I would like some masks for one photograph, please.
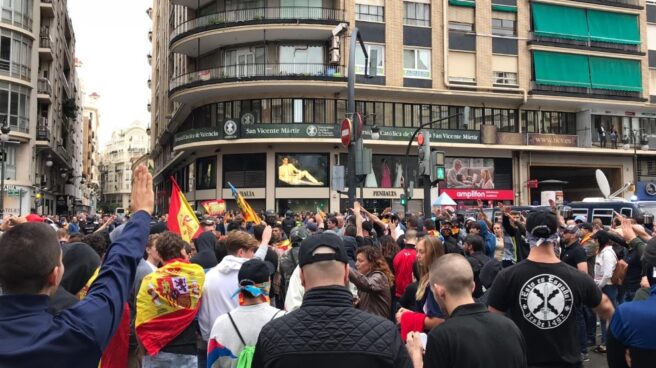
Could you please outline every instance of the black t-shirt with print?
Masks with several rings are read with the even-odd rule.
[[[561,260],[565,263],[575,268],[578,268],[578,264],[581,263],[587,262],[587,256],[585,250],[581,246],[578,241],[568,247],[563,247],[561,254]]]
[[[555,264],[538,263],[526,260],[504,270],[496,278],[488,296],[488,305],[507,314],[515,323],[523,333],[527,347],[528,367],[536,367],[550,365],[567,367],[580,365],[580,347],[577,341],[575,309],[582,304],[592,308],[600,304],[602,295],[600,290],[589,276],[562,262]]]

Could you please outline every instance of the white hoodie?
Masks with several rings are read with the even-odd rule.
[[[198,315],[198,319],[202,337],[204,341],[208,341],[210,336],[211,330],[217,318],[224,314],[233,310],[239,306],[238,300],[238,296],[231,297],[239,289],[238,274],[242,264],[249,260],[249,259],[228,255],[216,266],[211,269],[206,273],[203,293]],[[258,258],[263,260],[267,250],[267,244],[261,244],[253,258]]]

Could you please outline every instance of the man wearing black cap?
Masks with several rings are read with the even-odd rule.
[[[527,259],[509,268],[503,270],[497,277],[488,296],[488,302],[491,311],[507,314],[521,330],[526,341],[528,366],[581,367],[580,348],[577,343],[575,309],[580,308],[582,304],[591,307],[604,319],[608,319],[615,311],[610,301],[599,289],[590,277],[560,261],[554,252],[554,247],[559,241],[557,229],[559,223],[554,212],[547,210],[530,212],[526,223],[527,237],[531,248]]]
[[[347,288],[349,271],[348,258],[341,239],[336,234],[325,233],[312,236],[303,241],[299,253],[300,278],[306,290],[301,308],[264,326],[258,340],[252,364],[252,368],[297,367],[329,368],[368,367],[412,367],[408,354],[396,328],[389,320],[353,308],[353,295]]]
[[[275,318],[282,316],[284,312],[268,304],[271,285],[270,275],[274,270],[273,266],[268,262],[257,259],[251,259],[243,264],[238,273],[239,287],[236,291],[243,302],[234,310],[219,317],[212,327],[208,349],[208,366],[214,367],[227,368],[235,366],[242,350],[247,346],[254,346],[257,341],[258,336],[263,326]]]

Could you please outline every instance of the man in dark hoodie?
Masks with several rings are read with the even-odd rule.
[[[196,239],[194,241],[195,247],[196,245],[197,254],[189,260],[191,262],[199,265],[206,270],[212,268],[218,264],[216,257],[215,251],[216,243],[216,237],[212,231],[205,231]]]
[[[516,258],[516,262],[519,262],[527,258],[530,251],[530,247],[526,235],[526,227],[519,219],[519,214],[513,213],[511,215],[511,208],[500,204],[499,208],[502,213],[502,224],[505,232],[514,239]]]

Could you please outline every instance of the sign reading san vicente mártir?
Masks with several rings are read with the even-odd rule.
[[[303,139],[322,138],[328,138],[341,139],[340,125],[300,124],[240,124],[231,120],[215,128],[206,128],[190,130],[179,133],[175,136],[175,146],[206,141],[223,140],[270,138],[299,138]],[[463,143],[480,143],[480,131],[456,130],[431,130],[431,141],[438,142]],[[408,141],[412,136],[415,128],[402,128],[380,127],[379,140],[394,141]],[[364,139],[372,139],[370,127],[365,127],[363,134]]]

